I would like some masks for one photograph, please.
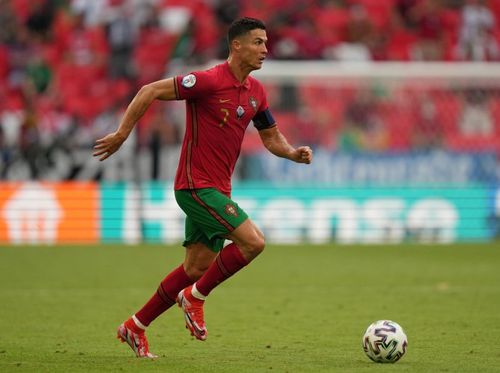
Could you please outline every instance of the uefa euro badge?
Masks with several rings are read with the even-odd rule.
[[[239,106],[238,107],[236,111],[238,119],[240,119],[245,113],[245,111],[241,105]]]
[[[184,76],[181,83],[183,87],[188,88],[189,88],[193,87],[196,83],[196,79],[195,75],[191,74]]]

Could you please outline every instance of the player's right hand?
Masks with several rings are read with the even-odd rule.
[[[101,162],[109,157],[118,150],[126,139],[127,138],[117,132],[109,134],[102,138],[97,140],[94,147],[95,150],[93,154],[94,157],[98,157]]]

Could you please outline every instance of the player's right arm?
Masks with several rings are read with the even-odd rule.
[[[118,128],[115,132],[111,133],[100,139],[96,140],[93,156],[98,157],[100,161],[105,160],[119,149],[123,143],[128,137],[138,120],[142,117],[153,101],[157,99],[162,100],[173,100],[177,99],[174,82],[174,78],[168,78],[145,85],[140,89],[127,108]]]

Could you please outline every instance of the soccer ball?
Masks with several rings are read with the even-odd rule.
[[[402,328],[398,323],[390,320],[378,320],[370,325],[367,329],[363,337],[363,348],[365,353],[372,361],[380,363],[393,363],[397,361],[405,354],[408,344],[407,337]]]

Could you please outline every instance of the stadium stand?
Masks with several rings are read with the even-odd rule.
[[[500,30],[497,20],[500,15],[500,0],[481,1],[477,0],[319,0],[315,1],[269,0],[209,1],[153,0],[0,0],[0,140],[2,147],[1,177],[5,179],[10,164],[17,157],[47,154],[71,133],[80,147],[90,146],[96,134],[102,132],[102,116],[118,116],[141,85],[174,74],[190,65],[199,65],[213,59],[226,57],[227,47],[221,40],[231,19],[239,14],[264,18],[268,26],[270,59],[358,61],[498,61],[500,57]],[[404,151],[437,147],[471,150],[498,150],[500,107],[495,91],[483,92],[479,103],[466,94],[458,91],[435,88],[423,92],[420,97],[403,100],[405,87],[399,87],[403,95],[350,85],[334,90],[312,84],[303,84],[297,87],[269,87],[269,96],[279,120],[294,123],[283,130],[293,140],[303,139],[328,150],[351,149],[378,151]],[[139,146],[149,146],[151,142],[149,130],[156,115],[146,115],[140,126]],[[480,133],[463,132],[464,122],[481,120],[487,130]],[[252,132],[242,151],[251,154],[258,151],[258,136]],[[44,139],[34,151],[22,152],[23,144],[36,143],[35,139]],[[165,120],[175,133],[180,121],[174,116]],[[40,162],[30,162],[36,168]]]

